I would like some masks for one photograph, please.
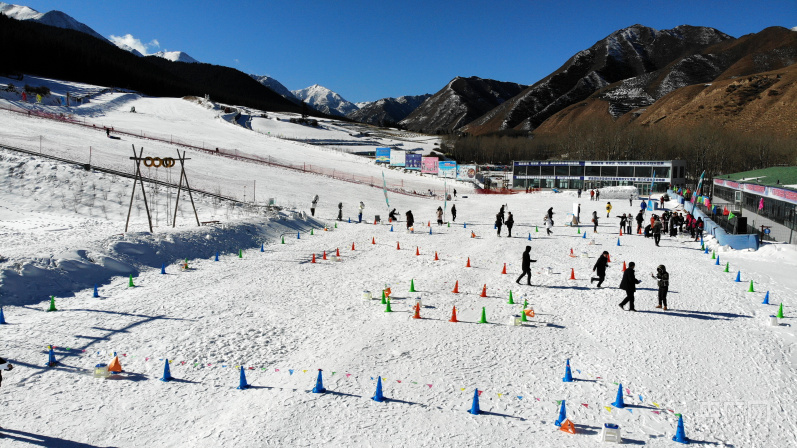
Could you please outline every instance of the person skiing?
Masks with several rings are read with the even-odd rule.
[[[390,222],[395,221],[397,221],[397,212],[395,208],[391,210],[389,214],[389,220]]]
[[[456,206],[454,205],[453,204],[451,210],[452,218],[452,222],[455,222],[456,218],[457,211],[456,210]]]
[[[513,216],[511,212],[510,213],[509,211],[507,221],[506,219],[505,224],[507,228],[508,233],[508,237],[511,238],[511,233],[514,222]]]
[[[627,302],[629,305],[629,311],[636,311],[634,305],[634,296],[637,284],[641,283],[641,280],[636,279],[634,270],[635,266],[635,262],[630,262],[624,274],[619,288],[626,291],[626,297],[619,305],[621,309],[625,310],[624,307]]]
[[[443,222],[443,211],[441,206],[439,206],[436,212],[437,216],[437,222],[438,226],[442,226]]]
[[[499,212],[496,216],[495,226],[497,230],[497,235],[500,236],[501,231],[503,223],[502,214],[500,213]]]
[[[597,214],[597,211],[593,211],[592,218],[591,222],[593,223],[593,230],[596,234],[597,232],[597,230],[599,218]]]
[[[360,201],[359,208],[358,222],[362,222],[363,209],[365,208],[364,202]]]
[[[13,369],[13,365],[2,358],[0,358],[0,387],[2,383],[2,371],[10,371]],[[527,247],[527,251],[530,250],[530,247]]]
[[[342,209],[343,205],[342,202],[339,202],[338,206],[339,212],[338,211],[338,216],[337,220],[340,221],[342,221]]]
[[[642,210],[640,210],[636,216],[637,228],[637,233],[641,233],[642,225],[642,223],[644,219]]]
[[[318,201],[319,201],[319,197],[317,194],[313,197],[311,205],[311,216],[315,217],[314,216],[315,211]]]
[[[552,235],[551,227],[552,228],[553,227],[553,223],[552,219],[548,216],[546,215],[544,218],[544,224],[546,228],[546,231],[548,236]]]
[[[405,215],[406,219],[406,226],[408,230],[412,229],[413,227],[414,221],[414,217],[411,211],[409,210],[408,210]]]
[[[655,276],[651,273],[651,277],[658,280],[658,305],[654,308],[660,308],[666,311],[668,310],[666,297],[668,292],[669,284],[669,274],[666,270],[665,265],[659,265],[657,269],[657,273]]]
[[[522,256],[522,272],[516,281],[519,285],[521,279],[525,276],[527,276],[527,284],[531,287],[530,278],[531,277],[530,264],[532,262],[538,261],[530,259],[530,254],[531,246],[527,246]]]
[[[611,202],[607,202],[606,208],[607,214],[607,218],[611,217],[610,216],[610,213],[612,209],[612,207]]]
[[[597,277],[591,277],[591,283],[597,280],[598,281],[597,288],[601,288],[601,286],[605,278],[609,255],[608,251],[603,251],[603,252],[596,262],[592,270],[597,273]]]
[[[658,247],[661,239],[661,236],[663,225],[660,219],[657,217],[655,220],[651,230],[652,230],[655,245]]]

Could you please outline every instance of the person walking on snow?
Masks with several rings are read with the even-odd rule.
[[[581,197],[582,189],[580,188],[578,188],[577,193],[577,197],[579,198]]]
[[[658,280],[658,305],[654,308],[661,308],[665,311],[668,311],[666,298],[668,293],[669,283],[669,274],[666,270],[665,265],[659,265],[657,269],[657,273],[654,277],[651,273],[651,275],[653,278]]]
[[[521,280],[525,276],[527,276],[527,284],[531,287],[530,278],[531,277],[530,264],[531,262],[535,262],[538,260],[530,260],[530,254],[531,246],[527,246],[522,256],[522,272],[516,281],[519,285]]]
[[[663,226],[661,220],[657,218],[656,218],[653,225],[651,229],[652,231],[655,245],[658,247],[661,239],[661,234]]]
[[[437,222],[438,226],[442,226],[443,222],[443,212],[442,207],[439,206],[436,213],[437,213]]]
[[[455,204],[454,206],[453,204],[451,210],[452,218],[452,222],[455,222],[456,220],[456,215],[457,213]]]
[[[314,216],[315,210],[318,202],[319,200],[319,196],[317,195],[315,195],[312,200],[311,207],[311,216],[315,217]]]
[[[338,209],[339,209],[337,221],[342,221],[342,209],[343,205],[342,202],[339,202]]]
[[[641,208],[641,212],[643,216],[643,218],[646,212],[647,206],[647,202],[643,200],[642,201],[640,206]]]
[[[508,237],[511,238],[511,233],[514,222],[513,216],[511,212],[510,213],[509,211],[507,221],[506,219],[505,224],[507,228],[508,233]]]
[[[546,231],[548,236],[552,235],[551,227],[552,228],[553,227],[553,223],[552,219],[548,216],[544,216],[544,224],[546,228]]]
[[[602,255],[598,259],[593,267],[593,271],[596,272],[598,277],[591,277],[591,283],[597,280],[598,282],[597,287],[600,288],[605,278],[606,274],[606,270],[608,262],[608,258],[609,254],[608,251],[603,251]]]
[[[607,218],[611,217],[610,216],[610,213],[612,209],[612,207],[611,202],[607,202],[606,208],[607,214]]]
[[[642,223],[644,219],[643,215],[643,211],[640,210],[636,216],[637,228],[637,233],[641,233],[642,225]]]
[[[593,201],[595,196],[595,192],[594,190],[590,190],[590,200]]]
[[[503,223],[502,214],[500,213],[499,212],[496,216],[495,226],[497,230],[497,235],[500,236],[501,231]]]
[[[554,212],[552,211],[553,209],[553,207],[550,207],[547,212],[547,215],[550,221],[553,226],[553,216]]]
[[[633,196],[634,196],[632,192],[629,196],[629,206],[632,206]]]
[[[634,305],[634,296],[637,284],[641,283],[641,280],[636,279],[634,270],[635,266],[635,262],[630,262],[624,274],[619,288],[626,291],[626,297],[619,305],[621,309],[625,310],[624,308],[625,304],[629,304],[629,311],[636,311]]]
[[[411,211],[409,210],[408,210],[405,215],[406,219],[406,226],[408,230],[412,229],[414,224],[414,217]]]
[[[358,222],[362,222],[363,208],[364,210],[365,206],[363,202],[361,201],[359,205],[359,209]]]
[[[620,232],[624,231],[627,223],[628,219],[625,213],[624,212],[622,216],[618,216],[616,217],[620,218]]]
[[[597,211],[593,211],[592,219],[591,223],[592,222],[594,226],[593,229],[594,232],[597,233],[598,222],[599,220],[597,213]]]
[[[595,201],[599,201],[600,191],[599,189],[595,191]]]

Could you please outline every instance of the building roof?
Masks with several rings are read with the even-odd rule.
[[[722,175],[716,177],[720,179],[728,179],[736,181],[740,181],[767,186],[783,187],[797,190],[797,166],[789,167],[773,167],[762,169]]]

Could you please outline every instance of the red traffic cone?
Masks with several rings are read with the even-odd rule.
[[[470,260],[468,256],[467,261],[466,267],[471,267]]]
[[[607,263],[610,263],[611,261],[610,256],[611,255],[607,254]]]
[[[430,221],[429,220],[427,226],[430,227],[431,227]]]
[[[574,252],[572,248],[570,250],[570,255],[571,257],[574,256]]]
[[[324,249],[322,259],[325,260],[327,260],[326,253]]]
[[[377,225],[377,221],[375,218],[374,223],[374,225]]]
[[[570,280],[575,280],[574,270],[575,269],[571,268],[571,273]]]
[[[626,263],[627,262],[623,261],[622,271],[625,272],[626,270]]]
[[[471,238],[476,238],[476,236],[474,232],[472,230],[471,234]]]
[[[340,257],[339,249],[337,247],[336,250],[336,257]]]
[[[458,279],[455,283],[455,286],[452,292],[453,293],[459,293],[458,284]]]
[[[638,227],[638,232],[636,233],[640,234],[642,233],[641,228],[642,227]]]
[[[313,252],[312,257],[311,263],[316,263],[316,258],[314,253]]]
[[[487,297],[486,283],[483,287],[482,293],[481,293],[480,297]]]
[[[439,260],[437,252],[435,250],[435,256],[434,260],[437,261]]]
[[[500,273],[504,274],[507,274],[506,265],[506,263],[504,263],[502,272]]]
[[[397,250],[401,250],[400,248],[400,244],[398,241],[397,243]]]
[[[623,231],[621,227],[620,229],[619,236],[623,236]]]
[[[355,249],[355,243],[352,243],[352,247],[351,250],[354,251]]]
[[[416,256],[419,256],[420,255],[419,250],[418,246],[417,248],[416,246]]]
[[[376,238],[372,237],[372,244],[374,244],[375,246],[376,242],[375,244],[375,239]]]
[[[420,312],[420,304],[417,304],[416,302],[415,310],[415,314],[413,315],[413,319],[421,319]]]
[[[456,311],[456,307],[452,307],[452,314],[450,319],[449,322],[455,322],[453,323],[460,322],[457,320]]]

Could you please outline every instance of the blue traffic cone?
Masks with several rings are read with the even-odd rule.
[[[736,282],[741,282],[740,273],[740,271],[738,271],[737,274],[735,281]]]
[[[173,378],[170,373],[169,361],[166,358],[163,376],[160,380],[160,381],[167,382],[173,379]]]
[[[704,250],[704,254],[708,254],[709,253],[708,250],[707,245]]]
[[[264,243],[261,243],[261,247],[260,251],[263,252],[264,252]]]
[[[531,236],[529,232],[528,236],[528,240],[531,241]]]
[[[381,376],[379,377],[378,377],[375,395],[371,399],[377,402],[383,402],[385,399],[383,395],[382,388]]]
[[[586,239],[587,233],[587,231],[585,231],[582,235],[582,239]]]
[[[394,225],[391,225],[390,232],[393,232],[394,231],[393,226]]]
[[[480,412],[479,401],[479,393],[478,389],[475,389],[474,394],[472,405],[471,409],[468,412],[474,415],[479,415],[481,411]]]
[[[565,375],[563,379],[563,382],[573,382],[573,378],[571,372],[570,364],[569,363],[569,358],[566,362],[566,370]]]
[[[769,291],[767,291],[763,302],[762,303],[762,304],[769,305]],[[0,308],[0,316],[2,316],[2,311]],[[3,323],[1,317],[0,319],[0,324]]]
[[[243,390],[249,388],[249,386],[246,380],[245,374],[243,365],[240,368],[240,376],[239,385],[236,389]],[[168,363],[167,361],[167,365],[168,367]]]
[[[52,346],[49,346],[49,352],[47,366],[49,367],[53,367],[57,365],[58,363],[55,358],[54,351]]]
[[[720,257],[721,256],[717,255],[715,263],[715,265],[720,265]]]
[[[497,225],[494,224],[494,230],[497,229]]]
[[[467,224],[465,223],[463,223],[463,228],[467,228]]]
[[[162,263],[161,275],[162,274],[166,274],[165,267],[165,263]]]
[[[351,223],[351,219],[349,216],[348,221],[348,223]]]
[[[621,246],[620,240],[618,237],[617,244],[615,245],[620,246]]]
[[[675,436],[672,439],[673,441],[684,444],[689,444],[689,439],[685,436],[685,432],[683,422],[683,417],[679,416],[676,432]]]
[[[300,232],[297,231],[297,239],[300,239]]]
[[[318,369],[318,375],[317,379],[316,384],[312,391],[314,393],[324,393],[327,391],[326,390],[323,386],[322,373],[322,369]]]
[[[558,418],[555,422],[556,427],[557,426],[561,426],[562,423],[567,419],[566,414],[566,404],[565,400],[562,400]]]
[[[429,230],[429,234],[432,235],[432,229],[430,226]]]
[[[0,307],[0,324],[6,324],[2,307]]]
[[[95,283],[94,287],[93,296],[94,298],[98,298],[100,297],[98,293],[98,287]]]
[[[621,409],[625,407],[623,399],[623,395],[622,384],[619,384],[618,390],[615,402],[611,405],[617,408],[621,408]]]
[[[215,255],[215,259],[214,261],[218,262],[219,260],[219,252],[217,251]]]

